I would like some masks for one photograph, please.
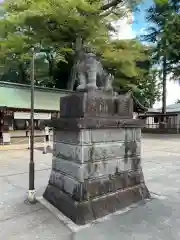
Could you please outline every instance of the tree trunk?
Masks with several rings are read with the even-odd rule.
[[[166,90],[167,76],[167,62],[166,57],[163,57],[163,79],[162,77],[163,83],[163,88],[162,103],[162,114],[166,114],[166,92],[167,88]]]
[[[70,77],[68,81],[68,90],[73,90],[76,78],[76,65],[78,60],[79,54],[79,53],[81,50],[83,45],[82,41],[82,37],[81,36],[77,36],[75,46],[75,57],[73,67],[72,66]]]
[[[26,71],[24,63],[20,63],[19,66],[19,70],[18,68],[19,72],[19,83],[26,84],[28,83],[28,80]]]
[[[75,64],[76,64],[75,62],[71,70],[70,77],[69,77],[67,89],[72,91],[74,89],[75,79],[76,74],[75,73]]]

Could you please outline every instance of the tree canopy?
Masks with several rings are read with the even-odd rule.
[[[162,79],[163,91],[162,98],[163,102],[162,107],[162,111],[165,115],[166,111],[166,90],[167,92],[166,86],[167,76],[170,72],[174,79],[178,79],[180,75],[179,67],[180,63],[180,7],[179,0],[154,0],[154,4],[148,9],[147,14],[147,20],[150,24],[150,26],[147,30],[148,34],[144,35],[144,40],[151,42],[153,45],[152,59],[156,65],[160,66],[160,70],[162,71]]]
[[[17,0],[18,1],[8,0],[3,5],[5,14],[3,19],[0,20],[0,49],[1,73],[6,73],[1,80],[8,79],[15,82],[28,83],[30,80],[29,75],[29,71],[31,55],[30,51],[31,47],[35,47],[37,52],[43,49],[44,53],[40,58],[36,60],[36,84],[50,87],[67,88],[67,84],[73,64],[75,55],[75,51],[77,47],[76,42],[78,36],[82,37],[84,44],[91,44],[95,49],[97,53],[101,55],[101,59],[105,68],[115,75],[114,89],[127,91],[131,89],[145,105],[151,106],[159,96],[158,85],[152,77],[153,75],[150,69],[151,65],[151,61],[149,57],[149,50],[136,40],[130,40],[124,41],[110,39],[110,32],[115,30],[111,24],[112,21],[123,17],[131,10],[136,8],[140,0],[112,0],[107,3],[103,0],[42,0],[33,1]]]

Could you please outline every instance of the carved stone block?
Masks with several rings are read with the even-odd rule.
[[[141,131],[142,121],[136,119],[132,119],[132,100],[129,95],[114,98],[112,94],[108,94],[98,91],[91,91],[89,92],[79,92],[63,98],[61,101],[61,118],[52,122],[55,130],[54,136],[52,170],[48,185],[44,194],[45,198],[68,217],[78,224],[85,224],[129,205],[142,199],[151,197],[145,185],[141,164]]]
[[[122,117],[131,118],[133,118],[133,99],[132,99],[130,94],[125,94],[127,95],[120,95],[118,96],[116,102],[117,100],[117,114]]]
[[[111,159],[107,161],[103,162],[103,161],[84,163],[84,164],[68,161],[61,158],[56,158],[54,166],[54,170],[60,171],[64,174],[68,175],[71,177],[76,179],[80,182],[84,182],[85,180],[99,178],[103,176],[105,176],[114,175],[116,172],[131,171],[132,164],[131,162],[131,158],[129,158],[127,163],[124,163],[123,159]]]
[[[125,130],[124,128],[120,128],[117,132],[117,129],[105,129],[107,130],[102,129],[90,130],[91,134],[91,140],[93,143],[104,142],[115,142],[124,141],[125,139]]]
[[[113,142],[111,143],[103,143],[88,145],[82,145],[84,146],[79,145],[75,145],[60,143],[56,143],[56,147],[53,153],[54,156],[62,158],[70,161],[79,162],[81,163],[95,161],[104,160],[110,159],[123,158],[125,153],[125,143],[123,142]],[[130,147],[128,149],[128,155],[130,155],[131,154]]]

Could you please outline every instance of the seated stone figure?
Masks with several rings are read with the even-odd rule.
[[[104,91],[112,91],[112,83],[114,79],[114,77],[106,71],[104,70],[102,65],[100,61],[98,61],[95,53],[89,49],[86,49],[82,51],[76,65],[76,69],[78,80],[79,86],[78,84],[77,90],[97,89],[100,89]]]

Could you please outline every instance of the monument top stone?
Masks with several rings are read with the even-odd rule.
[[[72,117],[76,118],[81,117],[116,117],[126,118],[127,119],[132,118],[133,114],[133,99],[132,99],[130,94],[121,95],[117,96],[113,96],[113,94],[109,92],[104,92],[100,90],[91,90],[93,91],[81,92],[76,92],[71,95],[66,96],[62,98],[61,97],[60,109],[61,111],[60,116],[63,117]]]
[[[111,93],[98,90],[92,90],[85,92],[75,92],[72,94],[61,98],[60,109],[60,118],[52,121],[51,126],[57,129],[62,129],[72,131],[80,129],[98,129],[112,128],[131,127],[144,127],[144,120],[138,119],[133,119],[133,100],[130,94],[115,96]]]

